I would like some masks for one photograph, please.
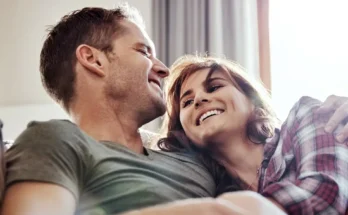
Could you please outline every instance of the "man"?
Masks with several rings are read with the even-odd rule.
[[[113,214],[182,199],[214,196],[217,180],[198,159],[184,154],[172,154],[157,152],[143,148],[141,137],[138,130],[144,124],[164,114],[165,105],[161,88],[162,81],[168,74],[168,68],[157,59],[154,46],[144,29],[142,21],[137,12],[125,5],[114,10],[107,10],[99,8],[85,8],[64,17],[50,32],[41,50],[40,69],[43,83],[50,96],[64,107],[76,124],[66,121],[32,122],[6,154],[7,166],[7,190],[4,201],[2,214]],[[206,204],[215,209],[215,203],[209,199]],[[204,204],[196,208],[205,208]],[[175,208],[188,207],[184,205]]]
[[[126,6],[122,6],[112,10],[97,8],[84,8],[64,17],[50,32],[41,50],[40,69],[43,83],[48,94],[65,108],[74,122],[54,120],[46,122],[31,122],[6,154],[7,166],[7,188],[1,214],[15,215],[20,214],[60,214],[115,214],[129,211],[130,214],[243,214],[243,210],[238,205],[238,199],[229,202],[230,196],[212,199],[217,194],[216,190],[220,176],[219,172],[214,172],[203,164],[193,155],[158,152],[144,148],[138,128],[165,113],[165,106],[161,85],[163,80],[168,74],[168,68],[157,59],[154,46],[144,29],[141,19],[135,10]],[[283,214],[276,207],[267,202],[262,202],[263,211],[258,214]],[[242,193],[251,204],[254,200],[256,206],[260,206],[257,195]]]

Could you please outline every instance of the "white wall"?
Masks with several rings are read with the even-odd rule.
[[[4,138],[6,139],[13,140],[21,132],[26,128],[27,123],[33,120],[42,121],[48,120],[53,118],[58,119],[68,119],[68,115],[64,112],[62,108],[56,104],[52,103],[48,103],[46,104],[36,104],[20,105],[16,105],[4,106],[0,108],[0,118],[4,123]]]
[[[47,26],[54,24],[64,15],[73,10],[88,6],[97,6],[109,8],[122,1],[116,0],[31,0],[0,0],[0,40],[1,44],[0,53],[0,118],[5,122],[4,135],[5,139],[14,139],[25,127],[28,122],[32,120],[47,120],[53,118],[67,118],[67,114],[49,98],[43,88],[40,80],[39,67],[39,55],[46,33]],[[147,30],[151,37],[151,0],[126,0],[129,4],[139,9],[142,14],[147,26]],[[155,122],[145,127],[152,129],[158,123]]]

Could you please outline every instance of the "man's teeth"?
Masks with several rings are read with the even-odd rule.
[[[201,116],[199,120],[199,124],[200,124],[206,119],[211,116],[216,115],[218,115],[222,113],[222,111],[218,110],[213,110],[209,111],[205,113]]]

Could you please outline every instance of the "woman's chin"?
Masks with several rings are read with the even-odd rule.
[[[231,129],[229,129],[225,126],[213,126],[208,129],[202,129],[198,134],[198,138],[196,139],[200,139],[195,141],[195,142],[199,142],[201,144],[196,144],[203,147],[207,147],[212,148],[210,147],[217,146],[223,144],[227,141],[228,141],[231,134]]]
[[[201,138],[200,137],[202,145],[206,146],[209,145],[214,144],[220,142],[221,142],[221,135],[224,133],[222,129],[210,129],[212,130],[208,130],[204,132],[203,132],[200,134]]]

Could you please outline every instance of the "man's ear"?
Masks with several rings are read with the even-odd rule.
[[[98,76],[103,77],[106,75],[105,70],[104,72],[105,66],[105,57],[103,52],[97,49],[85,44],[82,44],[77,47],[76,51],[76,55],[77,61],[89,71]]]

